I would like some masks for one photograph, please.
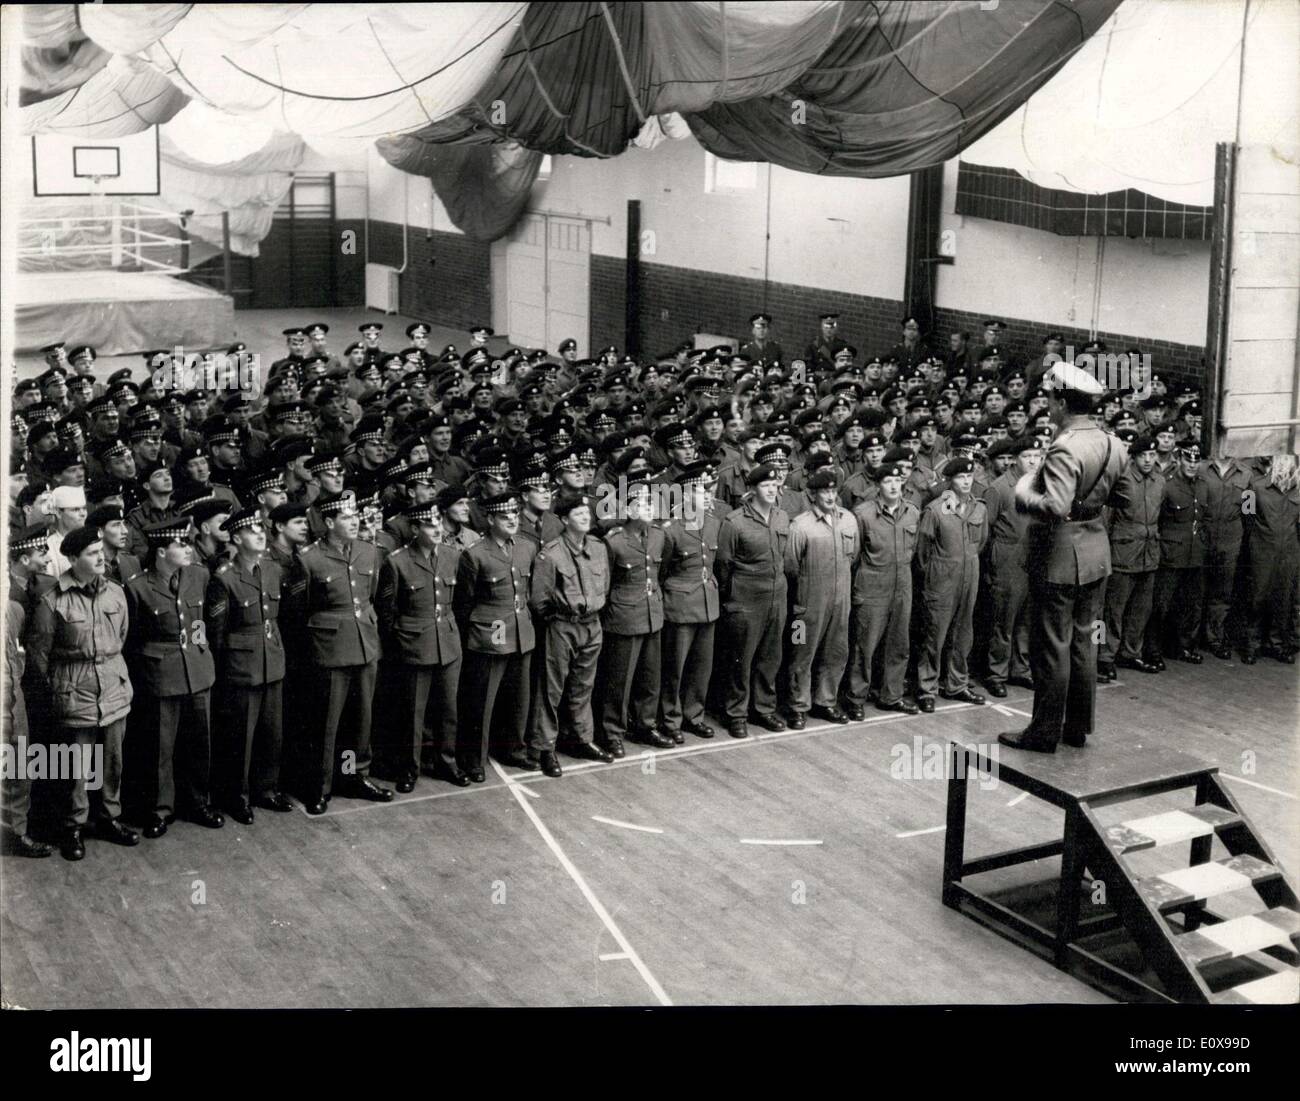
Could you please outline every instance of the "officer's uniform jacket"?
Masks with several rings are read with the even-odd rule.
[[[278,624],[284,578],[280,566],[267,555],[263,555],[256,570],[248,570],[238,558],[220,564],[209,582],[207,598],[209,637],[219,665],[223,684],[258,686],[276,683],[285,677],[286,651]]]
[[[568,539],[563,537],[550,540],[543,544],[535,561],[530,594],[530,606],[535,615],[543,620],[557,619],[574,622],[598,614],[607,606],[612,581],[608,550],[604,542],[589,533],[582,551],[575,551]]]
[[[28,657],[49,689],[54,724],[72,727],[104,727],[128,715],[134,690],[122,652],[128,633],[128,603],[121,585],[100,578],[83,587],[68,570],[37,601],[27,639]]]
[[[131,580],[142,572],[142,566],[138,558],[123,550],[118,552],[111,562],[106,559],[106,576],[120,585],[124,586]]]
[[[454,613],[454,599],[460,553],[455,547],[440,542],[427,558],[421,550],[410,544],[399,547],[388,556],[381,569],[376,609],[387,656],[406,665],[419,666],[446,665],[461,659],[461,644]]]
[[[858,524],[861,553],[855,568],[852,601],[856,605],[888,606],[901,594],[912,592],[912,562],[915,550],[921,515],[917,506],[905,500],[900,500],[892,517],[885,509],[883,499],[878,497],[861,505],[852,512]]]
[[[564,532],[564,525],[556,515],[549,511],[543,512],[535,522],[529,519],[525,511],[521,510],[519,533],[536,543],[539,549],[543,545],[559,537]]]
[[[787,592],[784,564],[785,547],[789,537],[790,519],[779,507],[773,506],[766,523],[753,504],[752,497],[747,496],[740,507],[727,514],[720,528],[717,556],[715,563],[724,610],[738,612],[762,612],[772,605],[784,608]]]
[[[927,601],[940,601],[956,599],[964,586],[978,583],[978,560],[988,536],[987,507],[983,501],[972,496],[963,503],[953,491],[948,491],[928,504],[922,516],[918,532],[916,557],[924,579],[924,596]]]
[[[374,545],[356,538],[343,552],[324,539],[303,547],[289,585],[289,603],[285,610],[306,623],[311,649],[311,661],[317,668],[338,668],[368,664],[378,659],[380,652],[378,625],[373,603],[378,588],[380,552]]]
[[[1025,509],[1032,518],[1027,541],[1027,561],[1030,578],[1051,584],[1084,585],[1108,576],[1111,571],[1110,546],[1103,506],[1124,507],[1118,477],[1129,460],[1125,444],[1106,435],[1085,415],[1072,415],[1052,440],[1042,464],[1025,492],[1017,492],[1017,507]]]
[[[1204,517],[1208,489],[1199,477],[1189,480],[1179,472],[1166,480],[1159,521],[1160,553],[1160,566],[1172,568],[1197,568],[1203,565],[1206,541]]]
[[[711,623],[720,617],[721,601],[715,566],[722,519],[710,512],[704,515],[701,528],[690,528],[681,520],[672,520],[663,526],[665,545],[660,577],[663,594],[665,621],[671,623]]]
[[[1131,461],[1121,476],[1119,484],[1127,500],[1126,504],[1111,510],[1109,524],[1113,570],[1123,573],[1135,573],[1155,570],[1160,565],[1160,514],[1165,491],[1165,477],[1156,469],[1143,476]]]
[[[7,744],[16,744],[18,739],[27,737],[28,731],[27,709],[22,684],[26,668],[26,652],[23,642],[26,614],[23,605],[11,591],[6,607],[5,630],[5,652],[6,666],[3,695],[3,719],[5,740]]]
[[[535,543],[524,537],[515,537],[504,548],[489,535],[461,553],[454,596],[455,615],[462,628],[465,647],[472,652],[501,655],[522,654],[532,651],[535,645],[535,633],[528,605],[532,573],[538,549]]]
[[[207,588],[210,578],[209,572],[201,566],[183,566],[176,571],[177,591],[172,593],[170,581],[154,570],[145,570],[124,587],[132,618],[126,648],[134,674],[141,678],[140,686],[157,698],[171,698],[191,695],[210,689],[215,682],[215,665],[205,617]]]
[[[612,527],[604,536],[610,559],[611,585],[609,599],[603,615],[603,629],[611,634],[632,635],[650,634],[660,630],[664,622],[664,603],[659,577],[665,555],[666,539],[662,527],[648,524],[628,524]]]

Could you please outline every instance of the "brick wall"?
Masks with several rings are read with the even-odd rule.
[[[474,324],[491,324],[490,244],[473,241],[460,234],[407,227],[407,270],[400,278],[400,313],[454,328],[465,329]],[[402,265],[401,226],[393,223],[371,221],[370,261],[397,267]]]

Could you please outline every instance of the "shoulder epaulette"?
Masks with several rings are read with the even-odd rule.
[[[604,533],[606,537],[620,533],[624,530],[621,524],[610,528]]]
[[[223,574],[229,571],[232,567],[234,563],[227,561],[217,567],[216,574]]]

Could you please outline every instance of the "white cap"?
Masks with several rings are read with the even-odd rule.
[[[1071,389],[1079,391],[1091,397],[1101,397],[1105,392],[1105,388],[1091,373],[1067,362],[1061,361],[1054,364],[1044,375],[1043,384],[1053,389]]]
[[[55,508],[60,509],[86,507],[87,501],[83,487],[67,486],[58,486],[53,489],[53,501]]]

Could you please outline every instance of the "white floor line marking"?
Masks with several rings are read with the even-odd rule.
[[[660,828],[644,826],[604,817],[596,815],[591,815],[592,820],[606,824],[626,829],[655,834],[663,834],[664,830]]]
[[[946,826],[936,826],[936,827],[904,832],[895,834],[895,837],[899,839],[928,834],[943,832],[946,830]]]
[[[1016,805],[1028,797],[1029,793],[1026,791],[1013,798],[1007,802],[1006,806],[1010,807]]]
[[[602,962],[608,962],[629,959],[628,953],[609,953],[599,955],[598,959]]]
[[[534,790],[530,787],[526,787],[521,785],[520,790],[533,799],[539,799],[542,797],[540,793]]]
[[[1237,776],[1221,772],[1218,774],[1222,778],[1230,780],[1267,791],[1284,797],[1293,800],[1300,798],[1295,794]]]
[[[994,710],[1008,717],[1015,715],[1026,717],[1033,717],[1030,713],[1002,704],[992,704]]]
[[[741,838],[740,844],[767,846],[818,846],[824,843],[819,839],[747,839]]]
[[[520,785],[512,781],[496,761],[491,760],[492,767],[505,782],[515,800],[531,821],[548,847],[578,887],[592,908],[651,990],[659,1004],[670,1007],[673,1003],[666,992],[635,951],[613,919],[528,801],[517,789]]]

